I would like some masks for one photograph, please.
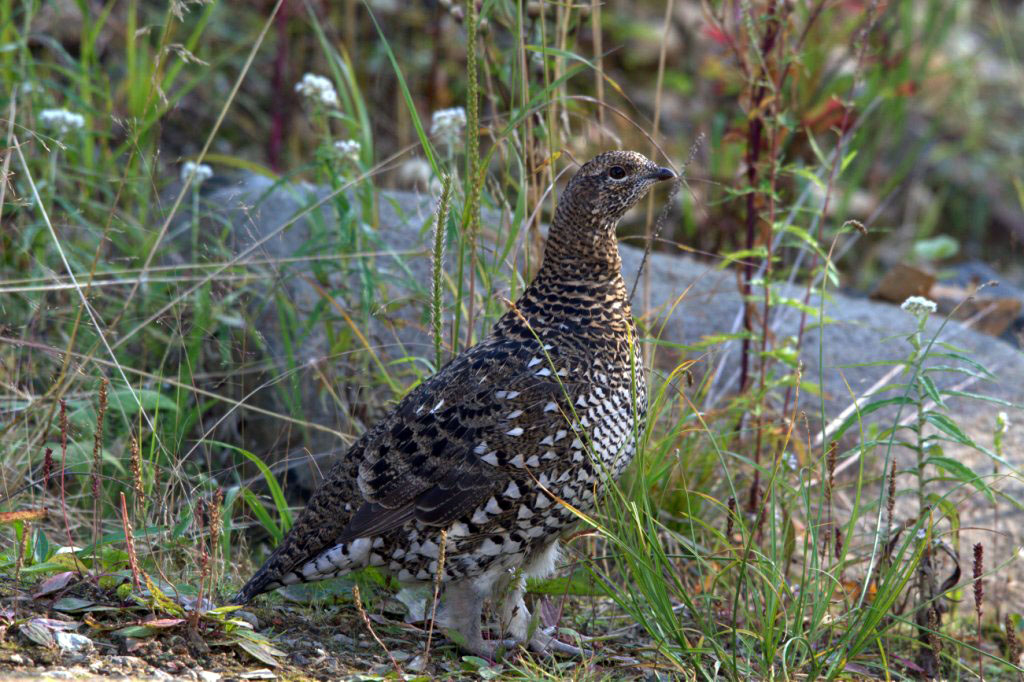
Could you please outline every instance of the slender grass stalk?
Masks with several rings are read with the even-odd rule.
[[[466,0],[467,66],[466,190],[466,204],[464,208],[463,225],[465,246],[460,250],[459,275],[460,289],[464,270],[464,261],[468,256],[469,279],[465,347],[472,345],[474,330],[477,250],[480,216],[480,202],[484,181],[479,154],[479,96],[477,38],[479,19],[477,0]],[[453,340],[457,343],[457,333]]]
[[[93,511],[93,545],[97,547],[100,536],[100,509],[102,489],[101,481],[102,473],[102,456],[104,425],[105,416],[107,408],[107,389],[108,381],[104,377],[100,383],[98,394],[98,405],[94,436],[91,472]],[[94,571],[97,567],[94,563]],[[94,553],[94,562],[96,558]]]
[[[441,181],[442,187],[433,231],[431,289],[431,324],[433,335],[435,356],[434,361],[435,371],[439,370],[443,363],[443,289],[445,240],[451,199],[451,191],[452,181],[450,175],[443,175]]]

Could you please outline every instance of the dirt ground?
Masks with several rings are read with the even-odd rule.
[[[535,677],[540,668],[557,678],[585,673],[589,679],[675,679],[671,672],[633,660],[623,663],[620,652],[642,650],[638,627],[619,634],[612,645],[594,643],[598,655],[583,661],[534,658],[522,651],[510,652],[502,662],[488,662],[463,656],[439,633],[433,633],[426,657],[428,632],[405,622],[396,601],[390,599],[363,617],[353,602],[323,607],[279,602],[258,605],[239,614],[267,635],[280,656],[271,657],[274,667],[243,652],[239,646],[224,645],[225,637],[214,628],[193,630],[187,622],[164,628],[145,638],[120,637],[114,632],[127,624],[153,622],[154,615],[125,608],[120,600],[82,581],[42,598],[32,596],[39,586],[18,585],[0,582],[0,680],[40,679],[49,680],[194,680],[204,682],[240,680],[358,680],[393,679],[416,680],[483,679]],[[61,625],[89,640],[60,638],[54,645],[44,647],[27,634],[26,625],[34,620],[60,632]],[[71,614],[52,608],[68,598],[93,600],[95,612]]]

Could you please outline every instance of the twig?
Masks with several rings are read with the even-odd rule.
[[[430,623],[428,629],[428,634],[424,654],[424,662],[428,661],[430,651],[440,589],[443,578],[446,553],[447,529],[441,530],[441,539],[439,552],[438,565],[435,577]]]
[[[122,521],[131,573],[136,590],[141,590],[141,585],[139,579],[139,571],[132,526],[129,520],[124,492],[120,492],[120,501]]]
[[[372,626],[370,619],[361,601],[360,591],[358,585],[353,585],[353,597],[358,610],[371,635],[389,657],[394,668],[399,674],[405,676],[397,661],[377,634]]]

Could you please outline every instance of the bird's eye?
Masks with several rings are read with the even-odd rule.
[[[626,177],[626,172],[624,168],[620,166],[614,166],[609,169],[608,174],[611,179],[620,180]]]

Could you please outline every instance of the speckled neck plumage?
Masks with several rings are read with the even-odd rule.
[[[548,281],[560,280],[591,283],[602,285],[611,280],[621,280],[621,260],[615,233],[619,218],[593,212],[579,196],[567,195],[558,204],[550,227],[542,265],[537,278]]]

